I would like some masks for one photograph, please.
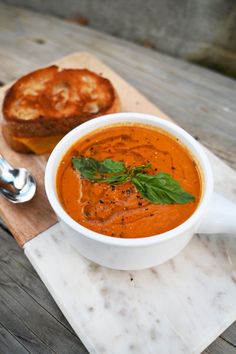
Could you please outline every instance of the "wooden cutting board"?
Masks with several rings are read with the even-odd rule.
[[[1,197],[0,208],[0,216],[11,232],[20,246],[23,246],[26,242],[30,240],[53,225],[57,222],[56,216],[50,206],[45,193],[44,184],[44,173],[48,155],[41,155],[41,156],[21,154],[15,152],[9,148],[0,131],[0,152],[14,167],[24,167],[30,170],[35,178],[37,183],[37,190],[36,195],[33,200],[24,204],[13,204]],[[94,56],[88,53],[74,53],[55,62],[59,66],[65,68],[86,68],[95,72],[109,79],[118,92],[121,102],[123,112],[137,112],[153,114],[166,119],[171,119],[123,79],[103,63]],[[0,89],[0,102],[1,106],[5,93],[11,85],[6,85]],[[1,115],[1,125],[3,122],[2,113]]]

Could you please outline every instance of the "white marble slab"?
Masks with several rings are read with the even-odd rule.
[[[162,265],[148,270],[131,272],[110,270],[99,266],[83,258],[68,243],[69,234],[64,235],[59,223],[25,245],[25,253],[48,288],[60,308],[90,353],[127,354],[131,353],[186,354],[198,354],[228,327],[236,318],[236,235],[196,235],[186,248],[172,260]],[[208,152],[214,171],[216,183],[216,190],[236,201],[236,173],[212,154]]]

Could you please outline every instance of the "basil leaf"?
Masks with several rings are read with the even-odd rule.
[[[140,172],[151,167],[151,164],[142,165],[137,167],[126,169],[124,162],[120,161],[114,161],[110,159],[99,161],[89,157],[72,157],[72,163],[73,167],[80,172],[81,176],[93,182],[113,184],[119,184],[124,183],[127,181],[131,181],[142,196],[153,203],[162,204],[184,204],[195,200],[195,197],[183,189],[178,181],[174,180],[172,176],[164,172],[153,175],[148,175]]]
[[[138,172],[145,170],[153,166],[152,165],[151,163],[147,163],[149,164],[138,166],[139,167],[135,167],[132,169],[132,173],[133,175],[137,173]]]
[[[172,203],[180,204],[184,204],[195,200],[195,197],[189,193],[186,192],[181,186],[178,181],[174,180],[170,174],[164,173],[160,173],[152,176],[140,173],[138,173],[131,179],[133,183],[142,196],[153,203],[160,204],[174,204]]]
[[[114,161],[111,159],[105,159],[107,160],[99,161],[98,162],[98,172],[103,173],[121,173],[126,171],[126,169],[124,163],[125,162],[119,161]]]
[[[124,174],[120,175],[116,175],[108,177],[105,177],[95,181],[97,181],[97,182],[113,184],[120,184],[125,182],[129,180],[130,180],[129,175],[127,174]]]
[[[120,173],[126,171],[124,163],[119,161],[115,161],[108,159],[102,161],[98,161],[92,158],[86,157],[72,157],[72,163],[73,167],[80,172],[81,176],[90,180],[94,182],[104,182],[112,184],[117,184],[125,182],[128,178],[128,174],[117,175],[105,177],[105,176],[101,177],[101,174],[113,174]]]
[[[75,169],[79,170],[80,174],[84,177],[88,179],[94,179],[98,169],[98,163],[95,159],[87,157],[72,157],[72,164]]]

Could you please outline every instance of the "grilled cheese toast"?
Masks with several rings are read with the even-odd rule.
[[[54,65],[49,67],[35,71],[21,78],[8,90],[3,103],[3,112],[4,122],[2,131],[7,143],[16,151],[24,153],[32,152],[38,154],[50,152],[56,144],[65,134],[78,125],[88,120],[105,114],[114,113],[120,111],[120,104],[118,96],[110,81],[86,69],[61,69]]]

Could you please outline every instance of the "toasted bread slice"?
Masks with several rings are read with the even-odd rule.
[[[15,150],[21,152],[27,152],[42,153],[50,151],[52,146],[66,133],[81,123],[98,116],[106,114],[118,112],[120,109],[120,104],[118,96],[110,81],[86,69],[61,69],[54,65],[52,66],[38,70],[25,76],[20,79],[8,90],[3,103],[3,114],[5,122],[3,129],[4,136],[9,145]],[[40,137],[43,141],[35,140],[36,150],[34,147],[34,138]],[[52,136],[51,140],[47,138]],[[45,143],[45,149],[42,148]],[[40,144],[41,148],[37,149]]]

